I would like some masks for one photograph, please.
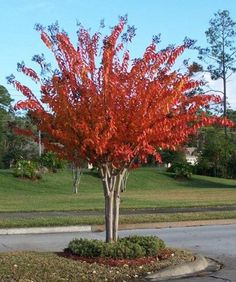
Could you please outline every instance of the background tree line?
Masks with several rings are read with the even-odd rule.
[[[205,33],[206,36],[207,46],[205,47],[195,45],[192,49],[197,50],[198,56],[198,60],[188,66],[191,75],[209,74],[212,80],[217,80],[222,81],[222,89],[217,89],[209,90],[207,85],[197,89],[201,93],[207,93],[211,91],[218,93],[222,96],[222,103],[217,105],[212,105],[212,109],[208,109],[209,115],[216,112],[220,115],[227,117],[236,122],[236,111],[231,109],[227,100],[228,84],[233,75],[236,71],[236,47],[235,43],[236,29],[236,23],[230,16],[229,11],[225,10],[216,12],[209,22],[209,26]],[[195,173],[212,176],[231,178],[236,178],[236,133],[235,128],[231,129],[215,127],[201,129],[198,135],[191,140],[186,146],[192,146],[196,147],[196,152],[198,156],[198,162],[196,166],[191,168]],[[172,152],[163,152],[163,160],[168,163],[174,163],[181,164],[186,168],[186,161],[185,154],[181,151],[176,153]]]
[[[15,114],[11,104],[13,101],[8,91],[4,86],[0,86],[0,168],[8,168],[14,164],[17,160],[26,159],[36,159],[38,155],[37,144],[33,141],[25,136],[19,135],[15,132],[15,128],[20,127],[26,129],[31,129],[34,127],[30,119],[27,115],[22,116],[18,116]]]

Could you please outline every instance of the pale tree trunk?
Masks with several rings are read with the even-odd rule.
[[[222,56],[223,78],[222,76],[223,82],[223,115],[225,119],[227,115],[227,101],[226,84],[227,80],[226,73],[226,68],[225,47],[225,43],[224,32],[223,30],[223,34],[222,49],[223,47],[222,52],[223,56]],[[226,137],[227,135],[227,126],[224,126],[224,131]]]
[[[102,180],[104,192],[105,202],[105,220],[106,238],[106,242],[116,242],[118,238],[119,213],[120,203],[120,196],[122,184],[125,175],[126,169],[122,169],[121,171],[115,171],[108,166],[110,165],[104,165],[100,170],[102,176]]]
[[[82,173],[82,172],[81,168],[78,167],[74,165],[72,167],[72,173],[73,181],[72,192],[76,194],[78,193],[78,189]]]
[[[124,176],[122,180],[121,181],[121,192],[127,191],[126,190],[128,177],[129,175],[129,170],[127,169],[124,174]]]

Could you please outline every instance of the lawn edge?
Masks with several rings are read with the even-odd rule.
[[[236,219],[215,219],[210,220],[204,220],[188,221],[168,222],[147,223],[126,224],[120,224],[119,226],[119,230],[146,229],[155,229],[168,228],[189,227],[201,226],[214,225],[227,225],[236,224]],[[92,225],[92,231],[96,232],[100,232],[105,231],[105,226],[103,225]]]
[[[0,235],[7,235],[30,234],[34,234],[55,233],[64,233],[69,232],[67,233],[78,232],[102,232],[106,229],[104,225],[76,225],[78,226],[73,225],[73,226],[46,227],[42,227],[20,228],[0,228]],[[145,229],[155,229],[168,228],[189,227],[193,227],[211,225],[225,225],[236,224],[236,219],[222,219],[218,220],[205,220],[191,221],[173,222],[151,223],[126,224],[122,224],[119,226],[119,230]]]

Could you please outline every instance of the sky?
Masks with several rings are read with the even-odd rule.
[[[152,36],[161,33],[161,47],[165,47],[170,44],[181,44],[186,36],[197,40],[197,44],[204,47],[206,46],[205,32],[209,26],[209,21],[218,10],[228,10],[232,19],[236,22],[236,0],[230,0],[131,0],[0,0],[0,33],[1,37],[0,46],[0,84],[5,86],[15,101],[22,99],[22,95],[6,83],[6,75],[15,74],[17,78],[25,83],[23,78],[17,73],[16,66],[18,62],[24,61],[26,65],[34,68],[35,65],[31,62],[32,55],[44,53],[46,56],[49,52],[40,39],[40,36],[34,28],[35,24],[38,23],[47,26],[58,21],[60,26],[68,33],[70,37],[75,38],[76,32],[76,22],[80,22],[84,26],[94,32],[98,30],[101,19],[104,19],[106,27],[114,26],[118,21],[118,16],[128,14],[128,23],[137,27],[136,36],[130,46],[131,57],[133,58],[141,56],[145,49],[151,42]],[[232,107],[236,109],[236,75],[232,75],[228,85],[228,100]],[[210,86],[214,89],[221,90],[221,81],[210,82]],[[188,57],[193,58],[196,54],[187,52]],[[38,90],[33,88],[34,92]]]

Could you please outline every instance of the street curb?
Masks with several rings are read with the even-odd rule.
[[[119,230],[123,230],[142,229],[155,229],[168,228],[189,227],[205,226],[218,225],[218,224],[223,225],[227,225],[236,224],[236,219],[220,219],[218,220],[207,220],[189,221],[169,222],[148,223],[125,224],[120,224],[119,226]],[[90,229],[94,232],[101,232],[105,231],[105,226],[103,225],[92,225]]]
[[[74,226],[54,227],[45,227],[25,228],[16,228],[0,229],[0,235],[10,235],[37,234],[55,233],[74,232],[91,232],[92,230],[91,226],[87,225],[88,226]]]
[[[199,272],[205,270],[208,266],[208,262],[205,257],[204,257],[200,255],[196,255],[194,261],[192,262],[182,264],[174,266],[171,266],[165,269],[158,271],[157,273],[151,274],[145,277],[148,281],[161,281],[175,278],[175,279]]]
[[[66,232],[70,233],[75,232],[101,232],[105,231],[105,225],[80,225],[82,226],[76,225],[78,226],[68,226],[46,227],[42,227],[20,228],[0,228],[0,235],[6,235],[35,234],[58,233],[62,233]],[[119,230],[146,229],[153,229],[170,228],[187,227],[208,226],[220,224],[221,225],[225,225],[236,224],[236,219],[228,219],[224,220],[208,220],[190,221],[172,222],[150,223],[125,224],[119,224]]]

